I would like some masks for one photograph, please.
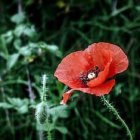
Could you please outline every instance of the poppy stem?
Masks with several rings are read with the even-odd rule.
[[[133,139],[131,132],[129,128],[125,122],[121,117],[118,112],[111,103],[110,104],[108,100],[105,100],[107,99],[103,96],[101,96],[101,100],[104,104],[116,117],[122,124],[125,129],[126,129],[127,133],[127,134],[130,138],[130,140],[134,140]]]
[[[48,117],[46,121],[47,123],[47,130],[48,128],[47,133],[47,140],[52,140],[51,130],[50,129],[50,124],[49,119]]]
[[[42,91],[40,97],[41,95],[41,100],[42,102],[46,102],[46,94],[47,88],[46,87],[47,79],[47,75],[45,74],[43,74],[42,79]]]

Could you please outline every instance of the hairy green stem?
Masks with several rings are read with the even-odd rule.
[[[46,89],[47,91],[46,87],[47,77],[45,73],[42,77],[42,90],[41,97],[41,101],[46,102]]]
[[[47,89],[46,89],[47,75],[45,74],[43,74],[42,79],[42,90],[41,97],[41,101],[45,103],[47,101],[46,97],[46,93]],[[51,132],[50,127],[49,116],[47,113],[47,117],[46,121],[48,130],[47,131],[47,140],[52,140]]]
[[[48,116],[46,122],[47,120],[47,129],[48,127],[47,134],[47,140],[52,140],[52,137],[50,128],[49,124],[50,125],[49,119]]]
[[[129,128],[125,122],[120,116],[116,109],[115,109],[113,105],[110,104],[108,100],[105,100],[107,99],[103,96],[102,95],[101,100],[104,104],[116,117],[122,124],[123,127],[125,128],[130,139],[130,140],[134,140],[133,139],[131,132]]]

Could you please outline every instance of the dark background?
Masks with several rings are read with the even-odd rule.
[[[57,66],[60,62],[62,58],[71,52],[86,48],[90,43],[104,41],[116,44],[124,50],[129,59],[129,67],[127,71],[121,74],[116,76],[116,85],[112,92],[106,96],[111,103],[115,106],[122,117],[125,120],[132,132],[134,139],[139,140],[140,126],[139,116],[140,110],[140,42],[140,2],[137,0],[124,0],[122,1],[116,0],[46,0],[1,0],[0,3],[0,140],[30,140],[34,139],[40,140],[47,139],[47,132],[46,125],[41,132],[36,122],[35,115],[35,109],[40,100],[39,96],[41,84],[41,75],[45,73],[48,75],[47,87],[48,89],[47,94],[48,104],[53,108],[57,110],[55,115],[50,118],[50,124],[52,129],[51,133],[54,140],[116,140],[120,139],[125,140],[129,139],[124,128],[122,127],[120,122],[116,119],[114,115],[105,108],[99,97],[77,92],[74,95],[66,107],[58,106],[63,93],[66,89],[66,87],[54,78],[53,74]]]

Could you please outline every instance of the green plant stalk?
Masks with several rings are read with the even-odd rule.
[[[41,98],[42,102],[46,102],[46,87],[47,77],[45,73],[42,77],[42,91]],[[48,115],[46,121],[48,129],[47,132],[47,140],[52,140],[52,138],[49,124],[49,117]]]
[[[47,116],[47,121],[46,119],[48,129],[47,132],[47,140],[52,140],[51,131],[50,132],[49,122],[49,118]]]
[[[116,117],[122,124],[124,128],[125,128],[130,139],[130,140],[134,140],[133,139],[131,132],[129,128],[125,122],[120,116],[116,109],[115,109],[113,105],[110,104],[108,100],[106,100],[104,96],[101,96],[101,100],[104,104]]]
[[[45,73],[42,77],[42,87],[41,100],[42,102],[46,102],[46,85],[47,77]]]

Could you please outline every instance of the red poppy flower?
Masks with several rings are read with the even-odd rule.
[[[113,78],[116,74],[120,73],[126,70],[128,66],[128,61],[127,57],[120,47],[117,46],[112,44],[103,42],[98,42],[100,43],[95,43],[90,45],[88,48],[83,51],[77,51],[72,53],[65,57],[62,61],[58,66],[54,75],[58,78],[58,80],[65,84],[72,89],[63,94],[63,99],[61,103],[66,104],[71,95],[74,90],[78,90],[86,93],[91,94],[98,96],[101,96],[109,93],[115,84],[115,80]]]

